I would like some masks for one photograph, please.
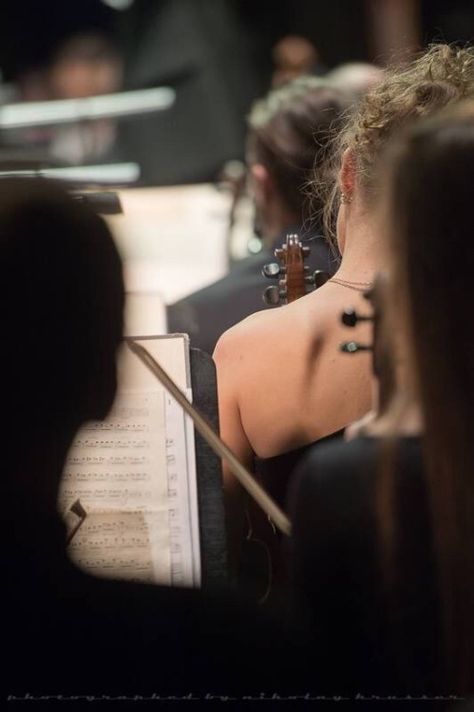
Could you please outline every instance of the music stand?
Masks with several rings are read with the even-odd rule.
[[[95,119],[114,118],[167,110],[175,103],[176,91],[168,87],[159,87],[150,89],[138,90],[73,99],[13,103],[0,106],[0,130],[5,130],[23,128],[36,128],[42,126],[51,126],[69,123],[78,123]]]

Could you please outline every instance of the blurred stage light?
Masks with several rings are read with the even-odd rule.
[[[104,4],[114,9],[119,10],[125,10],[129,8],[133,4],[134,0],[102,0],[103,4]]]
[[[0,107],[0,129],[24,128],[31,126],[51,125],[78,122],[96,119],[123,116],[165,110],[171,107],[175,100],[175,91],[167,87],[132,91],[113,94],[74,99],[8,104]]]
[[[126,185],[135,183],[140,177],[140,168],[138,164],[133,162],[124,163],[76,166],[53,168],[49,168],[34,170],[12,170],[4,171],[0,170],[0,178],[10,178],[14,177],[23,178],[41,178],[56,179],[65,182],[105,185]]]

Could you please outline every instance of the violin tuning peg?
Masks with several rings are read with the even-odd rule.
[[[268,287],[264,290],[263,297],[264,303],[270,306],[274,306],[279,304],[286,299],[286,291],[274,285]]]
[[[345,326],[350,327],[355,327],[359,321],[373,321],[373,316],[360,315],[353,309],[345,309],[341,316],[341,321]]]
[[[307,246],[303,246],[302,249],[302,253],[303,259],[307,258],[309,256],[310,252],[310,248]]]
[[[372,351],[373,349],[371,346],[365,345],[354,341],[344,342],[344,343],[340,344],[340,351],[351,354],[356,353],[360,351]]]
[[[353,309],[345,309],[341,316],[341,321],[345,326],[350,327],[355,327],[357,323],[358,319],[356,311]]]
[[[275,278],[284,273],[285,269],[275,262],[269,263],[264,265],[262,269],[262,275],[268,278]]]
[[[328,273],[322,270],[315,270],[312,276],[313,276],[314,284],[316,288],[320,288],[319,287],[324,285],[328,280],[330,276]]]
[[[282,248],[278,248],[274,250],[274,255],[278,260],[282,260],[284,254],[284,250]]]
[[[307,274],[305,277],[305,282],[317,288],[318,288],[324,284],[329,278],[329,274],[321,270],[316,270],[311,274]],[[309,268],[305,267],[305,272],[309,272]]]

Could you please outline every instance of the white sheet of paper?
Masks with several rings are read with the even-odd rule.
[[[228,258],[227,235],[231,202],[230,192],[210,184],[125,189],[119,192],[124,214],[106,217],[112,229],[124,263],[124,272],[127,291],[155,291],[161,293],[165,303],[170,304],[217,280],[228,272]]]
[[[126,296],[124,326],[124,334],[126,337],[151,336],[167,334],[167,323],[166,308],[162,296],[155,292],[150,292],[140,291],[138,292],[128,292]]]
[[[111,412],[105,421],[87,423],[79,432],[68,456],[61,485],[59,505],[63,512],[78,498],[88,514],[70,546],[70,556],[80,566],[93,574],[176,585],[198,586],[200,582],[200,556],[198,510],[193,427],[188,424],[181,408],[164,390],[154,376],[129,349],[123,346],[118,363],[119,391]],[[189,397],[187,352],[189,347],[187,337],[176,335],[140,340]]]

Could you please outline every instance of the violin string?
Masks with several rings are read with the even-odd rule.
[[[306,244],[305,243],[317,240],[323,240],[325,239],[323,235],[313,235],[315,236],[305,237],[301,238],[300,240],[302,244]]]

